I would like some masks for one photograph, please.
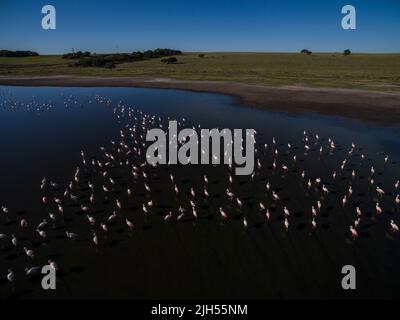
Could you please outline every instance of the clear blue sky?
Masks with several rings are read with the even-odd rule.
[[[164,47],[180,49],[184,51],[298,51],[305,48],[315,51],[341,51],[348,48],[356,52],[400,52],[400,0],[322,0],[318,1],[308,0],[270,0],[115,0],[111,1],[93,0],[0,0],[0,49],[23,50],[32,50],[41,53],[66,53],[72,49],[96,52],[115,52],[118,46],[119,52],[127,52]],[[41,28],[41,7],[47,4],[55,5],[57,12],[57,31],[46,31]],[[357,12],[357,30],[344,31],[341,27],[341,7],[347,4],[355,5]]]

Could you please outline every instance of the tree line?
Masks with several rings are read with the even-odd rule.
[[[38,56],[40,55],[36,52],[30,51],[18,51],[4,50],[0,50],[0,57],[25,57],[34,56]]]
[[[164,61],[162,62],[173,63],[177,61],[177,59],[171,59],[175,55],[180,55],[183,53],[179,50],[176,50],[164,48],[164,49],[159,48],[154,50],[138,51],[130,53],[112,54],[101,54],[91,53],[87,51],[84,52],[80,51],[64,54],[63,57],[65,59],[74,59],[79,60],[72,64],[77,67],[103,67],[112,69],[118,64],[128,62],[132,62],[152,59],[156,58],[160,58],[171,57],[168,61]]]

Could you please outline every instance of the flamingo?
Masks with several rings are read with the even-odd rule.
[[[286,232],[287,232],[289,228],[289,223],[287,218],[286,217],[284,221],[284,225]]]
[[[347,196],[345,195],[342,200],[342,203],[343,207],[346,205],[347,201]]]
[[[66,231],[66,234],[67,238],[71,239],[72,240],[76,240],[79,236],[75,233],[70,232]]]
[[[110,223],[114,222],[117,217],[117,215],[115,211],[113,211],[113,213],[109,216],[107,221]]]
[[[379,187],[376,187],[377,194],[378,193],[380,196],[384,196],[385,193],[383,189]]]
[[[18,244],[18,239],[14,236],[16,235],[12,234],[12,241],[11,239],[12,244],[16,247]]]
[[[313,230],[314,229],[315,229],[317,225],[315,218],[313,217],[311,222]]]
[[[36,230],[40,237],[44,239],[48,238],[47,237],[47,235],[45,231],[37,229],[38,230]]]
[[[133,231],[134,227],[134,225],[130,220],[126,219],[125,221],[127,226],[129,227],[130,231]]]
[[[8,269],[7,278],[8,281],[10,282],[14,282],[14,280],[15,276],[13,271],[12,269]]]
[[[221,208],[219,208],[220,214],[221,215],[223,219],[227,219],[228,217],[227,213]]]
[[[94,246],[98,246],[99,242],[97,235],[94,231],[93,233],[93,239],[92,237],[93,243],[96,245]]]
[[[284,213],[285,217],[291,216],[290,215],[290,213],[286,206],[285,206],[283,210],[284,210]]]
[[[172,217],[172,212],[171,211],[169,212],[164,216],[163,220],[165,221],[169,221]]]
[[[313,205],[311,209],[312,213],[312,216],[315,217],[317,216],[317,211]]]
[[[95,219],[91,216],[87,215],[87,218],[89,222],[91,225],[95,225]]]
[[[179,214],[177,218],[178,221],[182,219],[183,218],[185,214],[185,210],[184,208],[180,206],[178,210],[180,212],[180,216]]]
[[[35,255],[34,254],[33,250],[29,249],[26,247],[22,248],[24,249],[26,256],[31,257],[29,258],[33,259]]]
[[[40,274],[42,268],[38,266],[34,266],[36,267],[26,268],[25,267],[25,271],[26,275],[31,276]]]
[[[41,223],[37,226],[37,229],[43,229],[47,227],[48,225],[47,219],[43,219]]]
[[[382,213],[382,209],[379,204],[379,203],[380,202],[376,203],[376,210],[377,214],[381,214]]]
[[[395,220],[390,220],[390,225],[391,229],[393,232],[397,232],[399,231],[399,227],[398,226],[394,221]]]
[[[270,213],[268,208],[266,211],[266,215],[265,213],[267,221],[269,221],[270,217]]]
[[[59,270],[59,265],[58,267],[57,263],[52,260],[48,260],[48,263],[51,268],[57,271]]]
[[[350,229],[349,227],[352,236],[353,238],[354,239],[358,237],[358,234],[356,229],[352,226],[350,226]]]
[[[28,223],[26,219],[22,219],[20,222],[21,229],[22,228],[27,228],[28,227]]]

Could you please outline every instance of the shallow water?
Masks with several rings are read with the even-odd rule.
[[[387,128],[336,118],[313,115],[296,116],[237,105],[232,98],[220,95],[173,90],[118,88],[56,88],[0,87],[0,204],[9,207],[10,214],[0,216],[0,233],[15,234],[19,239],[19,246],[14,249],[9,240],[0,240],[0,297],[16,298],[328,298],[397,297],[400,292],[399,234],[389,231],[389,221],[393,219],[400,223],[399,206],[394,205],[394,184],[400,177],[400,127]],[[18,222],[25,217],[34,226],[56,208],[41,203],[42,196],[61,197],[77,166],[81,167],[83,179],[75,192],[82,203],[88,204],[89,191],[86,183],[91,180],[100,188],[102,182],[95,171],[81,164],[80,150],[84,150],[88,158],[100,156],[100,145],[110,149],[110,139],[118,141],[120,132],[129,121],[123,118],[116,120],[114,111],[119,103],[164,119],[186,119],[189,126],[200,124],[204,128],[253,128],[257,130],[257,155],[263,166],[254,177],[233,177],[233,184],[229,184],[227,166],[167,166],[145,169],[152,192],[145,192],[143,176],[134,181],[129,170],[123,166],[113,166],[111,173],[116,183],[110,195],[105,195],[96,189],[96,202],[89,213],[104,222],[115,208],[115,198],[121,199],[123,206],[120,215],[135,222],[135,230],[131,233],[122,220],[111,225],[107,235],[96,227],[90,227],[78,204],[66,203],[64,217],[49,225],[47,241],[41,241],[33,226],[23,231]],[[48,259],[54,259],[60,267],[56,291],[42,291],[39,279],[27,277],[23,268],[45,264]],[[175,215],[180,204],[188,210],[191,185],[199,195],[204,187],[203,174],[208,175],[210,199],[198,196],[199,220],[189,216],[181,221],[163,222],[163,215],[171,210]],[[357,271],[357,291],[343,291],[340,286],[342,265],[353,264]],[[299,175],[303,169],[309,179],[320,177],[332,192],[327,196],[322,194],[320,186],[306,187]],[[354,218],[356,205],[362,209],[363,215],[357,240],[353,240],[348,229]],[[353,141],[357,145],[343,172],[332,182],[331,175],[346,157]],[[374,181],[385,189],[386,195],[380,199],[368,181],[370,165],[376,168]],[[319,198],[323,203],[316,230],[311,229],[311,208]],[[231,202],[224,193],[228,187],[245,203],[241,208]],[[178,197],[173,195],[169,179],[170,172],[174,174],[181,191]],[[291,210],[289,232],[283,229],[283,205]],[[145,217],[140,207],[152,198],[155,204],[152,214]],[[344,209],[340,203],[350,183],[355,191]],[[58,184],[58,188],[41,190],[41,181],[44,176]],[[265,188],[267,180],[280,196],[279,202],[273,200]],[[311,152],[304,153],[303,130],[310,134]],[[271,211],[271,219],[267,221],[257,205],[262,201]],[[33,262],[21,250],[24,245],[34,249],[36,256]],[[78,241],[69,241],[65,236],[65,229],[82,235]],[[289,165],[289,172],[270,167],[274,158],[281,164]],[[5,277],[9,268],[13,268],[16,279],[14,284],[8,283]],[[224,222],[219,215],[219,207],[224,207],[232,216]],[[99,235],[100,246],[96,249],[91,240],[92,228]],[[326,149],[328,137],[334,139],[337,148],[331,153]],[[276,137],[279,156],[273,156],[272,137]],[[374,205],[379,200],[384,212],[377,217]],[[130,186],[134,197],[128,199],[124,192]],[[249,225],[244,229],[242,217],[247,217]],[[352,169],[358,170],[356,178],[351,178]],[[323,155],[319,155],[319,145],[324,145]],[[289,154],[286,145],[290,142],[293,146]],[[384,155],[389,155],[389,162],[384,164]],[[321,137],[318,143],[314,138],[316,132]],[[292,162],[293,153],[298,156],[297,162]],[[367,159],[359,160],[362,152]]]

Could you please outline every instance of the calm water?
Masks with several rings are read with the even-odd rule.
[[[20,243],[16,249],[0,240],[0,297],[21,298],[316,298],[396,297],[400,292],[400,272],[399,235],[389,231],[389,220],[394,219],[400,225],[399,208],[394,205],[394,184],[400,176],[400,128],[386,128],[340,119],[309,115],[295,116],[236,105],[232,98],[220,95],[170,90],[119,88],[54,88],[0,87],[0,204],[9,208],[9,215],[0,216],[0,233],[15,233]],[[311,178],[320,177],[328,181],[332,171],[337,169],[354,142],[357,146],[354,157],[366,154],[365,164],[350,160],[346,173],[336,184],[325,183],[333,190],[320,214],[318,229],[310,231],[310,210],[318,196],[312,192],[298,193],[300,180],[297,165],[288,173],[274,173],[271,168],[272,153],[262,152],[265,171],[253,180],[249,177],[235,178],[235,185],[231,187],[246,204],[240,209],[235,209],[236,219],[223,223],[217,214],[227,186],[225,169],[198,167],[149,169],[155,190],[151,196],[157,204],[157,219],[144,220],[138,217],[134,223],[141,227],[130,234],[122,222],[106,235],[101,235],[101,248],[93,248],[85,215],[72,212],[63,222],[57,222],[48,229],[48,242],[41,242],[34,230],[22,231],[18,223],[23,217],[34,225],[46,217],[49,211],[40,201],[45,192],[40,188],[42,177],[58,183],[62,192],[71,179],[77,166],[81,165],[80,150],[93,157],[99,156],[101,146],[110,146],[110,140],[117,140],[127,121],[115,119],[114,109],[119,104],[165,119],[186,119],[189,125],[201,124],[202,128],[256,128],[259,150],[276,136],[280,151],[278,163],[291,164],[291,158],[282,152],[289,141],[299,155],[299,166],[310,174]],[[177,209],[180,201],[188,202],[189,194],[173,202],[165,190],[169,189],[168,170],[180,178],[183,189],[188,191],[190,184],[201,190],[200,180],[204,173],[210,176],[213,195],[211,203],[202,200],[201,219],[169,224],[161,223],[164,211]],[[61,266],[57,290],[50,292],[41,290],[39,280],[24,276],[24,268],[44,264],[50,257]],[[317,132],[324,143],[330,138],[334,139],[337,149],[334,154],[317,158],[318,150],[313,150],[308,158],[303,154],[303,130],[313,135]],[[291,210],[291,228],[288,233],[283,230],[282,206],[265,197],[265,181],[270,182],[282,196],[282,200]],[[340,288],[341,266],[352,263],[357,269],[358,291],[346,292]],[[348,230],[356,206],[360,206],[365,213],[357,240],[353,241]],[[376,180],[389,194],[379,200],[373,189],[368,187],[367,177],[371,164],[376,168]],[[348,189],[352,169],[357,169],[360,179],[352,182],[354,193],[349,209],[340,209],[341,199]],[[134,220],[148,194],[141,190],[125,214],[132,214]],[[129,171],[116,168],[115,176],[120,190],[129,185]],[[112,211],[107,196],[93,214],[105,219]],[[271,208],[273,218],[267,223],[259,213],[258,204],[261,200]],[[80,241],[72,242],[63,237],[66,230],[86,235]],[[34,262],[25,256],[22,249],[25,245],[37,252]],[[15,271],[16,279],[13,285],[4,280],[10,267]],[[380,201],[385,210],[378,220],[374,213],[376,201]],[[249,228],[243,229],[242,216],[248,216]],[[87,197],[87,190],[82,188],[77,196]],[[382,158],[389,154],[389,161],[385,166]],[[114,196],[121,197],[122,191],[117,189]],[[93,172],[85,172],[89,181]]]

